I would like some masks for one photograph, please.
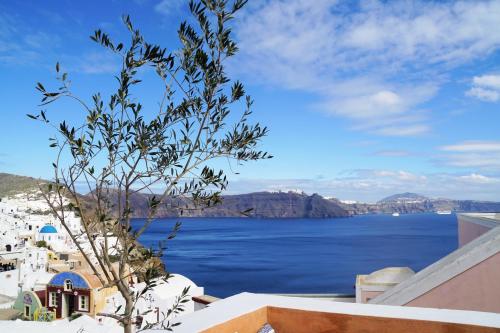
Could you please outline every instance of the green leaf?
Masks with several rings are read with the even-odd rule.
[[[39,82],[37,82],[37,87],[35,88],[41,92],[45,92],[45,89],[43,85]]]
[[[248,208],[250,209],[247,209],[239,213],[243,215],[244,216],[248,216],[246,217],[250,216],[250,212],[254,211],[253,210],[253,208]]]

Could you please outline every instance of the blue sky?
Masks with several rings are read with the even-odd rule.
[[[467,199],[500,200],[500,17],[500,1],[446,2],[412,1],[383,2],[371,1],[356,2],[295,0],[281,1],[251,0],[234,23],[234,32],[241,50],[229,65],[230,76],[242,80],[255,101],[253,118],[267,125],[271,130],[262,147],[275,155],[274,159],[237,168],[239,175],[231,174],[229,193],[297,189],[348,200],[375,201],[387,195],[403,191],[411,191],[430,196]],[[76,93],[88,98],[96,91],[109,92],[114,83],[112,76],[118,66],[114,57],[87,38],[98,27],[118,38],[126,37],[121,21],[122,14],[129,14],[148,40],[160,43],[173,50],[177,47],[175,31],[182,19],[188,18],[186,3],[180,0],[94,1],[0,1],[0,115],[0,171],[49,178],[53,152],[48,147],[49,130],[27,119],[25,114],[37,112],[39,97],[34,88],[36,82],[53,83],[54,65],[59,60],[63,69],[69,73]],[[74,120],[79,114],[75,106],[63,104],[56,108],[57,116]],[[147,85],[140,92],[140,97],[153,103],[160,99],[156,91]]]

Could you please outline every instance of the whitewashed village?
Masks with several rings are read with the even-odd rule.
[[[99,312],[112,313],[124,302],[115,288],[105,288],[93,274],[66,231],[51,212],[48,205],[38,191],[32,191],[2,198],[0,204],[0,316],[0,329],[5,332],[10,328],[16,332],[48,332],[56,329],[61,332],[120,332],[122,329],[114,319],[98,316]],[[203,288],[197,286],[189,279],[180,275],[174,275],[165,283],[159,284],[153,291],[146,294],[137,304],[136,310],[141,313],[151,310],[141,321],[142,325],[160,321],[161,310],[170,308],[175,299],[187,286],[191,297],[203,296]],[[77,234],[81,228],[80,219],[72,213],[67,213],[66,218],[67,224]],[[194,311],[195,304],[192,298],[186,306],[186,314]],[[136,290],[141,290],[141,282],[133,278],[131,283],[136,285]],[[83,248],[90,245],[83,240],[79,240]],[[10,319],[18,319],[15,321],[4,321]]]

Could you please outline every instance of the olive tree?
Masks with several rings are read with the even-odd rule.
[[[59,88],[47,89],[39,82],[36,87],[42,95],[41,105],[55,105],[64,98],[78,104],[80,122],[65,121],[52,123],[47,110],[28,116],[54,128],[55,136],[50,138],[50,146],[58,151],[53,166],[53,182],[43,194],[55,215],[104,287],[116,287],[125,301],[124,306],[111,313],[99,314],[114,318],[124,327],[124,332],[132,332],[136,320],[135,307],[139,299],[162,279],[168,279],[168,273],[162,272],[159,262],[151,259],[161,255],[161,250],[139,248],[138,239],[156,219],[160,207],[175,211],[180,215],[187,210],[200,209],[219,203],[228,183],[224,169],[215,168],[213,161],[219,159],[242,162],[264,159],[272,157],[259,149],[260,140],[267,134],[267,128],[250,122],[252,99],[247,95],[241,82],[231,80],[226,73],[225,63],[239,51],[228,24],[245,4],[247,0],[201,0],[189,2],[189,8],[195,23],[182,22],[178,30],[179,48],[171,50],[147,42],[128,16],[124,17],[124,23],[130,35],[130,42],[116,42],[105,32],[98,30],[91,36],[92,40],[111,52],[121,61],[121,67],[116,75],[117,83],[116,90],[106,97],[97,92],[88,100],[72,92],[67,74],[61,72],[59,62],[56,66]],[[157,108],[144,107],[140,96],[134,94],[134,87],[144,84],[142,80],[148,70],[158,78],[151,83],[162,84]],[[148,193],[148,213],[138,226],[132,223],[134,208],[131,198],[136,193]],[[188,291],[184,290],[171,309],[166,310],[160,323],[148,323],[142,327],[150,328],[157,324],[162,328],[170,330],[173,325],[169,315],[182,311]],[[66,214],[70,210],[81,216],[81,229],[77,233],[69,227]],[[135,291],[130,284],[130,278],[139,274],[146,283],[145,290]],[[173,238],[180,225],[176,223],[167,239]],[[85,197],[80,194],[82,184],[87,188]]]

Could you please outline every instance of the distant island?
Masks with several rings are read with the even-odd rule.
[[[500,211],[500,202],[469,200],[457,200],[442,198],[430,198],[414,193],[404,193],[392,195],[381,200],[374,204],[360,203],[348,203],[350,204],[341,203],[342,207],[352,214],[383,214],[398,213],[402,214],[444,211],[459,212],[496,212]]]
[[[247,211],[246,216],[256,218],[328,218],[345,217],[364,214],[388,214],[397,213],[404,214],[442,211],[461,212],[500,212],[500,202],[495,202],[471,200],[434,199],[413,193],[404,193],[392,195],[372,204],[344,201],[333,198],[326,198],[318,194],[309,195],[304,193],[290,191],[288,192],[257,192],[253,193],[222,196],[222,203],[214,207],[202,209],[187,209],[181,210],[168,208],[182,204],[179,200],[168,200],[166,206],[159,209],[158,218],[179,217],[242,217],[246,215],[241,213]],[[38,180],[28,177],[0,173],[0,197],[24,192],[37,186]],[[136,193],[131,198],[134,218],[142,218],[146,216],[148,201],[152,194]],[[81,195],[90,202],[90,195]]]

